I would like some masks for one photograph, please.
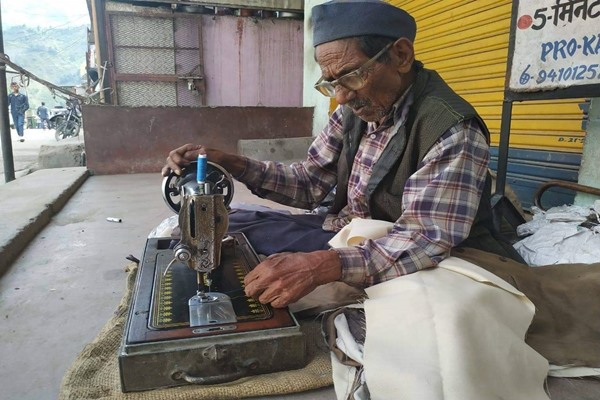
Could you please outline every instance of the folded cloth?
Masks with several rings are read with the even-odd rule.
[[[548,400],[543,385],[548,371],[548,361],[524,342],[525,335],[533,317],[535,308],[526,296],[504,280],[470,262],[451,256],[433,268],[404,276],[367,288],[364,303],[355,306],[364,306],[366,322],[366,334],[363,359],[357,360],[356,352],[347,351],[347,331],[344,335],[345,355],[338,360],[332,358],[336,396],[340,399],[367,392],[372,399],[397,398],[400,392],[403,399],[426,400],[442,399],[449,400],[501,398],[531,400]],[[333,246],[345,247],[385,235],[391,227],[390,222],[355,219],[328,243]],[[329,337],[340,336],[330,331]],[[343,349],[333,349],[336,355]]]
[[[452,249],[452,255],[475,264],[501,278],[526,295],[536,307],[536,311],[527,333],[526,342],[542,355],[547,358],[552,365],[561,366],[600,368],[600,263],[588,264],[560,264],[532,267],[493,254],[470,248]],[[577,368],[574,376],[594,375],[593,371]],[[563,367],[559,372],[564,377],[566,373]]]
[[[453,256],[442,261],[439,266],[401,277],[367,288],[368,299],[364,303],[367,330],[364,352],[364,370],[367,384],[373,399],[395,398],[395,394],[402,393],[402,399],[427,400],[449,400],[477,399],[548,400],[543,386],[549,369],[547,360],[525,343],[524,338],[534,313],[533,304],[524,296],[505,282],[477,266]]]
[[[527,331],[526,342],[547,359],[553,367],[549,373],[559,376],[589,376],[596,375],[600,366],[600,282],[600,263],[586,264],[556,264],[533,267],[487,252],[470,248],[454,248],[451,255],[474,264],[490,272],[500,278],[525,295],[535,306],[536,311],[530,327]],[[385,221],[355,219],[331,240],[330,244],[341,247],[367,239],[375,239],[385,234],[392,224]],[[564,367],[573,367],[570,371]]]
[[[370,219],[354,218],[351,222],[341,229],[328,243],[333,248],[353,246],[361,244],[364,240],[378,238],[385,236],[390,232],[393,226],[393,223],[386,221]]]

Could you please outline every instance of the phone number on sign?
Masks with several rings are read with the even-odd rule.
[[[582,65],[571,67],[546,70],[542,69],[538,71],[537,78],[531,75],[529,72],[531,65],[529,64],[522,73],[519,79],[519,83],[522,85],[526,85],[533,78],[538,85],[547,81],[554,82],[569,81],[592,80],[600,77],[600,65],[598,64]]]

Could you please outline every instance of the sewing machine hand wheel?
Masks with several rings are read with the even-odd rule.
[[[185,185],[197,185],[196,178],[197,162],[192,162],[182,170],[181,176],[176,175],[172,170],[168,176],[163,179],[161,192],[166,203],[175,213],[179,213],[181,204],[180,196]],[[208,161],[207,168],[206,181],[210,184],[211,194],[223,194],[225,206],[228,207],[233,197],[234,189],[233,178],[224,168],[217,164]]]

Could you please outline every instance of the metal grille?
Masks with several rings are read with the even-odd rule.
[[[200,19],[196,18],[176,18],[174,22],[175,26],[174,34],[176,50],[175,51],[175,71],[178,76],[198,76],[202,75],[203,70],[200,64],[201,55],[199,45]],[[201,93],[190,91],[186,80],[180,80],[177,85],[178,99],[178,105],[183,106],[200,106],[202,103]]]
[[[177,106],[177,101],[176,84],[171,82],[140,81],[142,82],[117,82],[117,92],[120,105],[137,107],[142,106]]]
[[[179,81],[177,84],[178,99],[177,100],[179,106],[189,106],[196,107],[200,106],[201,102],[200,93],[198,92],[193,92],[188,89],[187,85],[187,81]]]
[[[199,28],[198,23],[199,19],[195,18],[187,18],[181,17],[175,19],[174,24],[174,43],[177,48],[199,48],[199,34],[198,36]]]
[[[180,76],[182,75],[189,76],[198,76],[200,72],[200,60],[198,52],[198,49],[192,50],[183,50],[177,49],[175,53],[175,73]]]
[[[115,72],[123,74],[167,74],[171,75],[175,74],[175,57],[173,49],[122,48],[117,48],[115,51]]]
[[[201,59],[199,34],[200,24],[198,18],[179,17],[175,18],[154,16],[150,17],[134,15],[113,14],[109,16],[111,25],[114,71],[117,75],[116,80],[118,104],[130,106],[200,106],[203,100],[188,89],[186,80],[171,82],[160,81],[161,76],[201,76],[200,59]],[[131,75],[137,76],[132,80]]]
[[[117,15],[111,15],[113,42],[115,46],[152,47],[174,47],[173,28],[173,20],[170,18],[151,18],[135,16]]]

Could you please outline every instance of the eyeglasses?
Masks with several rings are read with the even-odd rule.
[[[315,89],[325,96],[330,97],[335,97],[335,88],[339,85],[351,91],[359,90],[366,85],[366,81],[363,76],[367,69],[393,45],[393,41],[387,45],[378,53],[357,69],[342,76],[336,80],[332,81],[323,81],[323,76],[318,80],[314,86]]]

